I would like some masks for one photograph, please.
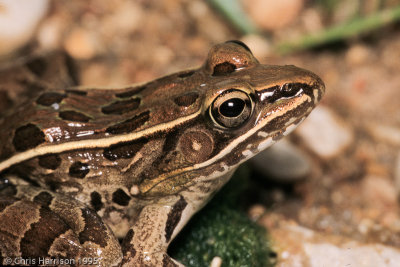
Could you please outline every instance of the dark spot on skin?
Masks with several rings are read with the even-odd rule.
[[[49,207],[53,199],[53,197],[50,193],[46,192],[42,192],[40,193],[34,197],[33,201],[38,203],[42,205],[41,206]]]
[[[53,181],[50,180],[46,181],[46,184],[51,191],[57,191],[61,186],[61,182]]]
[[[35,147],[45,142],[45,136],[43,132],[35,125],[29,123],[29,124],[19,127],[15,132],[15,134],[13,140],[13,144],[16,150],[19,151],[24,151]]]
[[[25,181],[30,185],[35,186],[40,186],[38,182],[38,179],[33,176],[32,175],[32,174],[35,170],[34,164],[30,164],[27,162],[22,162],[18,164],[13,166],[4,173],[8,173],[16,175]]]
[[[77,161],[72,164],[69,169],[69,174],[71,177],[80,178],[82,179],[83,178],[89,173],[90,169],[88,164]]]
[[[236,70],[236,66],[233,64],[229,62],[226,62],[218,64],[214,67],[214,70],[212,76],[220,76],[228,74],[233,72]]]
[[[26,65],[29,70],[37,76],[40,77],[44,74],[47,68],[47,63],[45,59],[41,57],[37,58],[36,58],[28,62],[27,63]]]
[[[46,92],[39,96],[40,97],[36,100],[37,104],[39,104],[45,106],[50,106],[56,103],[60,103],[66,96],[66,94],[62,94],[53,92]]]
[[[108,235],[107,233],[107,229],[99,216],[93,211],[84,207],[81,211],[82,211],[82,216],[84,220],[85,224],[84,230],[79,233],[79,240],[81,244],[88,242],[93,242],[104,248],[107,244]]]
[[[71,110],[66,110],[68,111],[63,111],[59,112],[59,117],[63,119],[64,120],[79,122],[88,122],[91,118],[79,112]]]
[[[39,156],[39,165],[44,168],[48,169],[55,170],[60,166],[61,162],[61,158],[56,154],[46,154],[48,155]]]
[[[168,215],[168,218],[166,223],[165,232],[165,237],[167,242],[169,242],[172,236],[173,232],[175,228],[179,222],[183,211],[187,205],[187,203],[185,199],[181,196],[180,197],[179,201],[175,203]]]
[[[41,207],[39,221],[33,223],[27,227],[28,231],[26,231],[23,237],[20,242],[21,257],[26,258],[43,257],[48,255],[48,252],[54,240],[62,234],[66,233],[70,228],[61,218],[47,208],[45,207]]]
[[[174,129],[167,133],[165,137],[165,141],[163,145],[162,153],[154,160],[152,166],[157,169],[161,169],[161,168],[157,167],[161,164],[166,164],[170,161],[167,157],[168,153],[175,149],[177,143],[179,139],[176,137],[180,135],[178,129]]]
[[[194,103],[196,103],[195,102],[199,96],[198,94],[194,92],[192,92],[176,97],[174,100],[175,104],[182,107],[188,107]]]
[[[135,256],[136,252],[132,245],[131,246],[131,242],[134,236],[134,231],[131,229],[130,229],[125,236],[125,237],[122,242],[121,245],[123,255],[127,255],[127,253],[130,252],[130,255],[128,255],[131,259],[132,258]]]
[[[176,129],[175,127],[175,129],[167,133],[167,134],[165,137],[166,142],[165,140],[163,147],[163,157],[173,150],[175,149],[176,145],[179,140],[177,137],[178,135],[179,137],[181,133],[180,132],[181,129]]]
[[[122,158],[127,159],[125,158],[130,158],[134,157],[137,152],[148,142],[148,140],[144,138],[142,138],[137,140],[128,142],[124,142],[113,145],[108,148],[105,149],[103,153],[104,157],[111,161],[116,160]]]
[[[112,198],[113,202],[122,206],[126,206],[128,205],[131,198],[130,197],[130,196],[125,193],[122,189],[118,189],[113,193]]]
[[[234,43],[241,46],[249,52],[252,53],[248,46],[244,43],[242,41],[236,40],[231,40],[226,42],[227,43]]]
[[[124,98],[131,97],[139,93],[145,89],[147,87],[145,86],[139,86],[139,87],[127,88],[128,91],[122,93],[118,93],[114,96],[121,98]]]
[[[126,133],[131,132],[143,125],[149,120],[149,116],[150,112],[148,110],[137,115],[132,118],[122,122],[109,127],[106,130],[107,133],[116,134]]]
[[[87,91],[76,90],[72,89],[68,89],[64,91],[66,92],[66,93],[78,95],[85,96],[87,95]]]
[[[16,195],[17,191],[16,186],[12,183],[6,178],[1,178],[0,181],[0,195],[3,196],[12,196]],[[1,205],[1,201],[0,204],[0,213],[2,210]]]
[[[195,72],[193,69],[192,71],[184,72],[185,73],[181,73],[177,76],[180,78],[184,78],[192,76]]]
[[[102,107],[101,111],[105,114],[114,114],[121,115],[128,112],[132,111],[138,108],[141,102],[140,98],[132,98],[134,99],[122,100],[114,102],[109,105]]]
[[[91,198],[91,205],[95,211],[98,211],[104,207],[104,204],[102,203],[101,196],[98,192],[94,191],[93,191],[90,196]]]

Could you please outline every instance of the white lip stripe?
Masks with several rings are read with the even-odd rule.
[[[41,147],[38,147],[19,153],[0,163],[0,171],[1,171],[13,165],[31,158],[49,153],[59,153],[72,150],[87,148],[100,148],[107,147],[116,143],[125,142],[137,139],[144,136],[160,131],[168,127],[173,127],[183,123],[192,119],[196,117],[200,114],[201,110],[188,116],[171,121],[167,123],[163,123],[147,129],[137,132],[98,139],[92,139],[70,142],[54,145],[49,145]]]

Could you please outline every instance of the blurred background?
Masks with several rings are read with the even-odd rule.
[[[209,49],[214,44],[233,39],[244,41],[263,64],[291,64],[316,72],[326,83],[326,94],[321,104],[293,134],[247,165],[256,189],[246,201],[245,210],[250,218],[268,229],[277,266],[396,266],[400,261],[400,222],[399,203],[400,181],[400,22],[400,1],[396,0],[179,0],[158,1],[154,0],[108,0],[66,1],[36,0],[0,0],[0,64],[25,56],[45,51],[64,50],[76,61],[81,85],[118,86],[150,80],[169,73],[203,64]]]

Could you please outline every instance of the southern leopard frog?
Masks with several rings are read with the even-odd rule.
[[[0,252],[2,261],[5,257],[73,259],[80,265],[83,258],[97,259],[96,265],[159,266],[176,266],[180,264],[166,255],[167,246],[195,212],[205,205],[212,195],[224,185],[238,166],[294,129],[314,108],[324,93],[324,85],[320,78],[311,72],[292,66],[260,65],[246,45],[237,40],[213,46],[205,63],[201,68],[172,74],[144,84],[114,89],[83,88],[63,89],[51,89],[41,79],[49,68],[44,60],[31,61],[20,67],[30,77],[23,80],[28,88],[41,83],[43,88],[38,93],[11,110],[0,121],[0,176]]]

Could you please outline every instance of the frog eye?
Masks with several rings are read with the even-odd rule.
[[[246,93],[242,91],[235,89],[231,89],[226,91],[221,94],[215,99],[210,107],[209,112],[210,116],[216,124],[225,128],[235,128],[240,126],[248,120],[252,112],[253,105],[250,96]]]

